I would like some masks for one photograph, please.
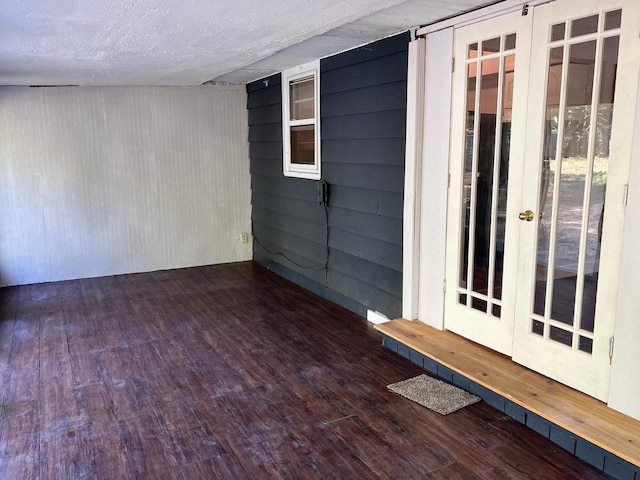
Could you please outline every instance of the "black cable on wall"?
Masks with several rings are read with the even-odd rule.
[[[310,266],[299,263],[292,259],[284,253],[280,251],[274,251],[265,246],[260,240],[261,239],[252,232],[253,237],[255,241],[260,247],[271,255],[277,255],[282,257],[297,267],[314,271],[325,271],[325,287],[327,286],[328,282],[327,274],[329,261],[329,230],[328,193],[328,184],[324,181],[321,182],[318,182],[318,196],[319,202],[323,207],[325,215],[325,242],[326,254],[324,264],[321,266]]]

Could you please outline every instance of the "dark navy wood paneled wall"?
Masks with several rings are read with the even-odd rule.
[[[248,96],[254,247],[254,260],[309,289],[362,315],[369,309],[380,311],[390,317],[401,316],[402,274],[402,228],[405,137],[407,52],[409,33],[404,33],[320,61],[322,178],[329,183],[329,259],[327,272],[299,267],[323,267],[326,257],[325,211],[317,202],[317,181],[284,177],[282,171],[282,139],[280,74],[252,83],[247,86]],[[275,253],[283,253],[298,265]]]

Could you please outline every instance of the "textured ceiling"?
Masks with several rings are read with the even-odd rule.
[[[341,51],[409,28],[462,12],[483,3],[476,0],[276,0],[259,2],[252,0],[3,0],[0,9],[0,85],[197,85],[210,80],[244,82],[317,58]]]

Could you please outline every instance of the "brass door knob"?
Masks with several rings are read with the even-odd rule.
[[[534,212],[530,210],[525,210],[527,211],[521,212],[519,214],[519,218],[520,220],[529,222],[533,220],[534,218]]]

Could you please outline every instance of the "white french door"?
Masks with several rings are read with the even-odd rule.
[[[511,191],[518,191],[522,175],[522,162],[510,160],[524,158],[526,105],[514,100],[525,98],[527,91],[531,26],[530,18],[517,12],[458,29],[455,33],[454,44],[455,67],[453,82],[451,143],[450,150],[450,179],[447,226],[447,260],[444,327],[509,356],[512,352],[517,268],[518,224],[508,220],[518,213],[519,199]]]
[[[625,9],[636,8],[627,0],[615,2],[561,0],[530,9],[526,16],[519,12],[458,29],[454,36],[455,66],[453,89],[447,246],[447,292],[445,296],[445,328],[511,356],[513,360],[600,399],[606,399],[609,381],[609,341],[613,332],[620,246],[624,215],[624,190],[630,162],[631,129],[626,126],[635,120],[616,92],[620,84],[637,90],[638,66],[619,62],[636,26],[625,24]]]

